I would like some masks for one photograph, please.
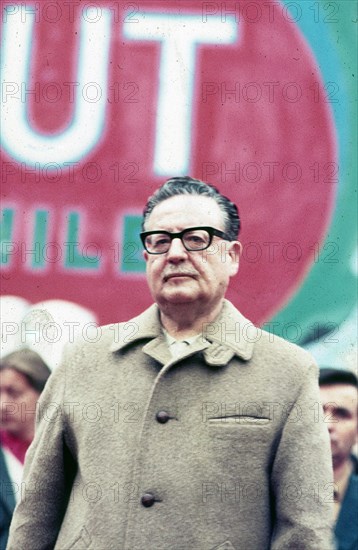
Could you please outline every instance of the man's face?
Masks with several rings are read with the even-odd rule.
[[[186,304],[190,307],[194,305],[204,312],[209,312],[215,309],[224,296],[230,277],[237,273],[239,257],[241,246],[237,241],[230,242],[214,237],[211,246],[205,251],[186,251],[180,239],[173,239],[169,251],[159,255],[154,255],[144,252],[144,257],[147,263],[147,273],[148,283],[153,297],[160,307],[177,304]],[[177,232],[191,227],[202,226],[209,226],[225,232],[223,216],[220,208],[213,198],[194,195],[179,195],[170,198],[160,203],[154,208],[147,221],[145,231],[164,230],[171,232]]]
[[[325,416],[325,421],[328,427],[331,441],[331,449],[333,462],[333,466],[337,467],[346,461],[351,453],[351,449],[357,440],[357,430],[358,426],[357,415],[357,390],[353,385],[347,384],[334,384],[330,385],[325,385],[320,387],[321,400]]]
[[[0,406],[1,410],[0,425],[0,429],[5,430],[22,439],[26,440],[30,440],[33,434],[36,404],[40,394],[30,385],[27,379],[24,375],[12,368],[5,368],[0,371]]]

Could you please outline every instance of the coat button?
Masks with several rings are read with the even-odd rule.
[[[155,499],[153,495],[149,493],[145,493],[141,498],[141,502],[144,507],[150,507],[154,504],[155,500]]]
[[[165,424],[170,418],[169,414],[165,411],[159,411],[156,415],[156,420],[160,423]]]

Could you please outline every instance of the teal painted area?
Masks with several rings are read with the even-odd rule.
[[[347,145],[349,132],[346,123],[349,110],[348,103],[349,103],[345,69],[337,47],[341,37],[340,27],[349,16],[349,0],[341,2],[329,2],[325,0],[315,1],[305,1],[299,3],[302,10],[302,16],[296,23],[302,32],[311,49],[321,73],[322,78],[326,86],[331,82],[338,86],[338,92],[332,95],[332,100],[337,98],[339,102],[329,101],[338,136],[339,148],[345,150]],[[282,0],[289,7],[298,3],[287,0]],[[293,17],[296,12],[292,11]]]
[[[34,236],[33,247],[34,253],[31,257],[31,268],[36,269],[43,269],[46,264],[44,250],[47,242],[48,224],[48,212],[43,210],[37,210],[35,215]]]
[[[286,324],[295,320],[302,329],[302,340],[312,337],[318,325],[327,329],[333,326],[339,327],[349,318],[357,303],[357,269],[355,265],[357,250],[357,113],[356,100],[357,82],[357,5],[355,1],[345,0],[332,3],[339,6],[338,21],[333,23],[324,23],[322,19],[316,24],[309,10],[303,9],[304,17],[298,23],[309,42],[323,75],[324,82],[334,81],[339,84],[339,102],[331,105],[337,132],[339,159],[339,183],[337,196],[330,226],[320,252],[308,275],[292,300],[271,320],[277,324],[272,330],[278,334],[284,334]],[[321,8],[320,14],[326,14],[329,3],[322,0],[319,4]],[[328,253],[330,249],[335,251],[336,262],[331,262]],[[315,4],[312,2],[305,2],[306,6]],[[339,343],[335,342],[336,348]]]
[[[1,242],[1,246],[0,261],[1,265],[9,265],[10,261],[11,254],[15,251],[12,242],[13,229],[14,215],[14,210],[6,207],[3,211],[3,217],[0,228]]]
[[[145,272],[145,262],[142,254],[143,248],[139,236],[141,230],[142,216],[124,215],[123,230],[123,240],[121,260],[121,271],[125,273],[141,273]]]
[[[65,267],[68,269],[95,270],[99,268],[100,260],[98,257],[92,256],[79,249],[79,239],[78,239],[80,223],[80,215],[75,212],[71,212],[68,217],[68,232],[67,241],[65,244],[66,248],[65,263]]]

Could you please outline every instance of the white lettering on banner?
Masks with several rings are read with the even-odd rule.
[[[82,21],[80,33],[79,62],[74,110],[71,123],[64,131],[53,136],[47,136],[37,132],[30,126],[27,116],[27,101],[23,101],[16,95],[22,83],[28,83],[35,14],[28,14],[24,22],[20,10],[4,22],[1,70],[2,79],[1,110],[2,146],[15,159],[33,166],[37,163],[43,165],[55,161],[59,163],[79,161],[95,147],[104,129],[107,92],[110,38],[111,36],[111,11],[103,9],[101,19],[94,21],[96,9],[92,15],[90,7],[87,11],[88,18]],[[93,100],[86,100],[82,91],[93,85],[88,93],[93,94],[93,87],[102,92]]]
[[[149,40],[160,41],[162,45],[159,79],[159,92],[154,163],[154,174],[159,175],[165,175],[175,173],[179,175],[185,175],[189,170],[191,139],[192,113],[192,103],[194,84],[196,52],[196,44],[225,44],[234,43],[237,39],[237,24],[234,16],[227,17],[224,25],[219,17],[213,17],[204,24],[201,15],[184,16],[143,13],[137,24],[133,25],[124,25],[124,35],[128,38],[135,40]]]

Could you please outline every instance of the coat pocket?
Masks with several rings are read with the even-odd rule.
[[[268,417],[262,417],[246,415],[235,415],[231,416],[225,416],[221,417],[209,418],[208,421],[209,426],[233,426],[237,425],[256,426],[260,426],[267,425],[271,423],[271,419]]]
[[[224,442],[225,440],[234,444],[250,448],[255,445],[259,447],[265,447],[271,444],[275,434],[275,426],[270,418],[245,416],[235,417],[212,418],[207,421],[208,433],[210,440],[219,442],[220,441]]]

